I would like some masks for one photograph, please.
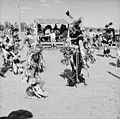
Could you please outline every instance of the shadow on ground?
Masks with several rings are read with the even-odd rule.
[[[63,73],[59,75],[64,79],[67,78],[68,80],[68,77],[72,77],[72,71],[69,69],[65,69]]]
[[[7,72],[11,67],[5,66],[1,67],[0,68],[0,76],[5,78],[5,75]]]
[[[116,64],[114,62],[110,62],[109,64],[115,67],[116,67]]]
[[[104,55],[102,54],[96,54],[96,56],[104,57]]]
[[[78,83],[76,80],[76,75],[73,75],[72,71],[69,69],[65,69],[63,73],[59,75],[64,79],[66,78],[67,80],[67,84],[68,82],[67,86],[70,86],[75,87],[73,86],[77,87],[77,85],[75,84],[83,83],[86,87],[87,85],[86,81],[85,83],[85,78],[84,77],[79,75],[78,78]]]
[[[119,79],[120,79],[120,76],[118,76],[109,71],[106,72]]]
[[[20,110],[10,112],[8,115],[9,116],[0,117],[0,119],[29,119],[33,117],[33,114],[29,111],[20,109]]]
[[[111,55],[110,56],[111,58],[116,59],[116,57]]]
[[[96,56],[103,57],[104,57],[104,54],[96,54]],[[109,57],[115,59],[117,57],[110,55],[109,56]]]

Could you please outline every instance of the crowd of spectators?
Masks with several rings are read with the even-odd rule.
[[[52,25],[49,25],[49,24],[45,26],[41,25],[42,24],[37,24],[37,32],[39,37],[42,42],[50,42],[51,40],[51,36],[54,32],[55,36],[55,40],[56,42],[61,41],[67,38],[68,30],[67,26],[63,24],[60,24],[62,25],[58,27],[56,23],[52,28]],[[32,34],[32,29],[31,28],[27,28],[26,31],[27,31],[26,34],[28,35]]]

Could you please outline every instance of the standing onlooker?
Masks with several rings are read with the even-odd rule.
[[[93,38],[94,34],[91,28],[89,31],[89,35],[91,46],[93,43]]]
[[[56,36],[55,31],[54,33],[52,29],[50,36],[51,42],[51,46],[52,48],[56,47],[56,43],[54,42],[56,42],[55,38],[56,40]]]

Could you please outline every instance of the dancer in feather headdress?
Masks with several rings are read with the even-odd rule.
[[[67,47],[65,50],[66,52],[63,53],[68,54],[66,53],[70,54],[67,56],[70,56],[70,62],[72,70],[72,79],[70,76],[68,79],[68,85],[70,86],[74,86],[78,83],[82,83],[86,84],[85,81],[84,77],[83,79],[83,74],[81,74],[81,71],[84,65],[85,67],[86,63],[84,59],[85,53],[84,55],[83,47],[84,49],[83,44],[83,39],[84,41],[83,35],[81,30],[80,25],[82,21],[81,22],[81,17],[77,20],[73,20],[73,21],[70,28],[69,27],[70,38],[72,39],[71,41],[71,45],[68,47],[70,48],[67,52]],[[69,11],[67,11],[66,14],[70,19],[73,19],[73,17],[71,16]],[[73,48],[75,50],[69,50]]]

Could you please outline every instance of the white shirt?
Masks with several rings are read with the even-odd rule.
[[[51,40],[55,40],[56,35],[55,34],[54,32],[50,34]]]

